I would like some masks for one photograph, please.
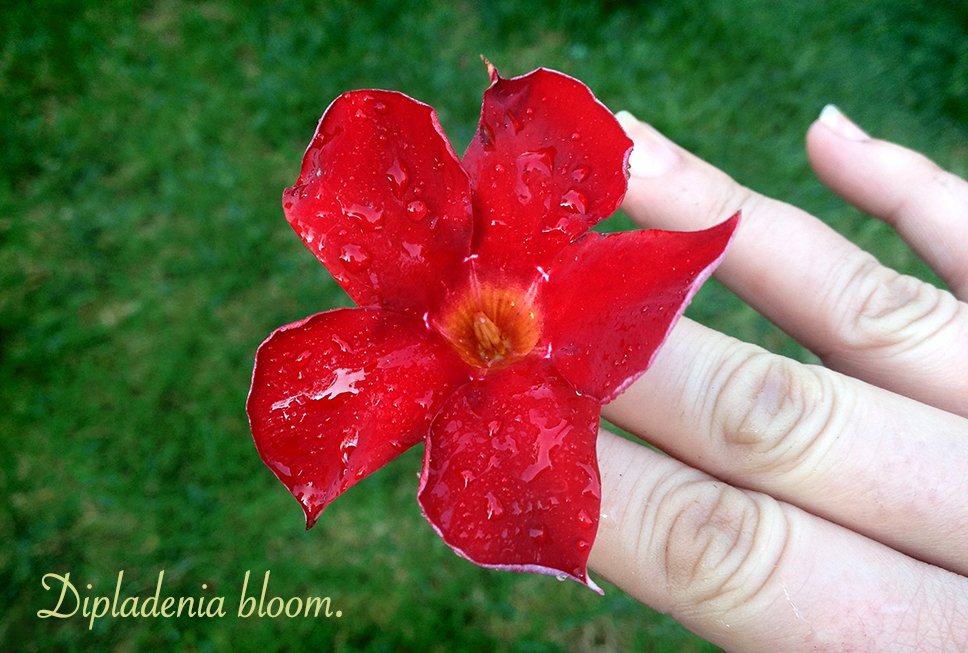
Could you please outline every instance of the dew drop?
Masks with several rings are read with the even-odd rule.
[[[584,540],[580,539],[575,542],[575,546],[578,551],[582,553],[586,551],[590,548],[590,544]]]
[[[387,115],[388,109],[385,103],[379,101],[374,104],[374,109],[378,114],[383,115]]]
[[[344,213],[358,223],[364,233],[369,233],[381,228],[383,224],[383,211],[372,207],[356,204],[348,208],[344,209]]]
[[[516,160],[519,170],[522,174],[529,172],[536,171],[546,176],[550,176],[553,166],[553,161],[556,154],[556,149],[552,147],[548,147],[533,151],[525,152],[518,156]]]
[[[357,273],[366,268],[370,265],[371,259],[370,255],[363,247],[352,244],[347,244],[342,247],[340,257],[339,257],[344,263],[347,270],[352,273]]]
[[[564,194],[561,200],[560,205],[568,211],[574,213],[585,214],[587,207],[587,200],[584,194],[575,189],[571,189]]]
[[[499,164],[495,164],[494,169],[495,173],[500,174],[504,174],[505,170],[505,168],[502,164],[498,163]]]
[[[364,477],[367,473],[367,471],[365,467],[361,466],[357,470],[355,474],[356,479],[360,479]]]
[[[542,525],[539,524],[534,527],[529,529],[529,536],[538,544],[546,543],[549,539],[546,528]]]
[[[367,116],[365,112],[360,108],[353,114],[352,119],[358,122],[363,122],[367,120]]]
[[[473,481],[476,477],[472,471],[468,470],[465,470],[460,473],[464,480],[464,487],[466,488],[469,482]]]
[[[426,216],[427,212],[427,206],[422,200],[416,199],[407,204],[406,209],[408,215],[413,222],[418,222]]]
[[[503,515],[504,509],[499,499],[490,492],[485,495],[488,503],[487,510],[487,515],[488,519],[499,518]]]
[[[524,124],[509,110],[505,110],[505,114],[508,121],[516,134],[523,130]]]
[[[394,158],[393,163],[390,168],[386,171],[387,177],[390,182],[391,190],[397,199],[402,199],[405,190],[409,182],[409,175],[405,165],[399,159]]]
[[[404,242],[402,244],[403,249],[405,250],[411,259],[418,260],[422,260],[422,254],[423,246],[419,244]]]
[[[583,165],[579,165],[572,171],[571,175],[572,179],[576,182],[581,182],[585,180],[589,176],[590,170],[588,166]]]
[[[532,184],[543,184],[543,178],[550,177],[554,168],[554,158],[557,152],[552,146],[534,151],[524,152],[516,158],[518,177],[516,183],[516,192],[520,202],[525,203],[529,202],[532,196],[530,188]]]
[[[330,132],[324,130],[320,135],[320,147],[324,146],[333,140],[337,136],[338,136],[343,132],[343,128],[340,126],[336,126],[334,130]]]
[[[583,528],[588,529],[594,525],[594,521],[590,515],[588,514],[586,510],[582,509],[578,514],[577,518],[579,523]]]
[[[493,438],[500,430],[502,425],[499,420],[494,420],[487,423],[488,435]]]
[[[578,131],[572,133],[570,137],[572,141],[576,141],[580,139],[581,135]]]
[[[349,457],[355,450],[358,444],[358,434],[354,434],[351,436],[347,436],[341,441],[339,449],[340,449],[343,464],[347,465]]]
[[[559,582],[563,582],[567,580],[568,578],[566,575],[562,574],[558,574],[557,576],[556,574],[556,578]]]
[[[293,363],[296,368],[299,369],[303,368],[308,363],[311,358],[313,354],[311,350],[307,349],[299,354],[294,360]]]
[[[358,444],[358,434],[351,435],[347,435],[341,442],[340,446],[340,450],[344,452],[350,450],[355,449]]]

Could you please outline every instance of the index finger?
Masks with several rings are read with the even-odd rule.
[[[624,113],[618,116],[635,144],[630,161],[629,189],[623,207],[632,219],[647,227],[690,230],[705,228],[741,208],[743,216],[730,249],[715,276],[746,302],[824,360],[828,366],[893,391],[968,417],[968,306],[944,290],[889,269],[806,212],[743,187],[721,171],[675,145],[651,127]]]

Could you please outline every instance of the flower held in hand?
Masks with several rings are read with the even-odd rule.
[[[297,184],[284,193],[284,212],[293,229],[361,308],[326,311],[277,330],[259,347],[247,407],[254,439],[262,459],[302,504],[309,528],[333,498],[419,441],[426,442],[418,498],[426,519],[457,553],[482,566],[567,576],[598,589],[587,575],[586,562],[599,523],[600,489],[595,447],[600,409],[645,370],[688,302],[724,254],[738,217],[700,233],[641,231],[603,235],[587,230],[617,209],[626,191],[626,167],[632,144],[610,112],[577,80],[544,68],[514,79],[502,79],[490,64],[491,85],[485,93],[479,129],[462,160],[455,156],[431,108],[397,92],[373,90],[344,93],[327,109],[306,152]]]

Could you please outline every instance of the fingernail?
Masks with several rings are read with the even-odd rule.
[[[652,178],[660,176],[672,168],[678,160],[678,155],[672,143],[650,125],[638,120],[630,113],[626,111],[620,111],[615,115],[628,136],[633,140],[634,146],[629,159],[629,172],[631,176],[642,178]]]
[[[870,140],[870,136],[858,126],[844,115],[834,104],[829,104],[824,107],[819,116],[819,120],[837,134],[842,137],[854,141],[863,141]]]

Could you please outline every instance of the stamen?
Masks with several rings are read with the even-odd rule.
[[[478,312],[473,321],[473,329],[478,345],[478,349],[485,361],[498,357],[505,356],[511,344],[498,327],[484,312]]]
[[[480,280],[472,268],[467,286],[451,295],[440,313],[430,322],[450,343],[461,358],[473,367],[499,369],[530,353],[540,338],[541,320],[537,299],[540,277],[528,287],[487,283]]]

